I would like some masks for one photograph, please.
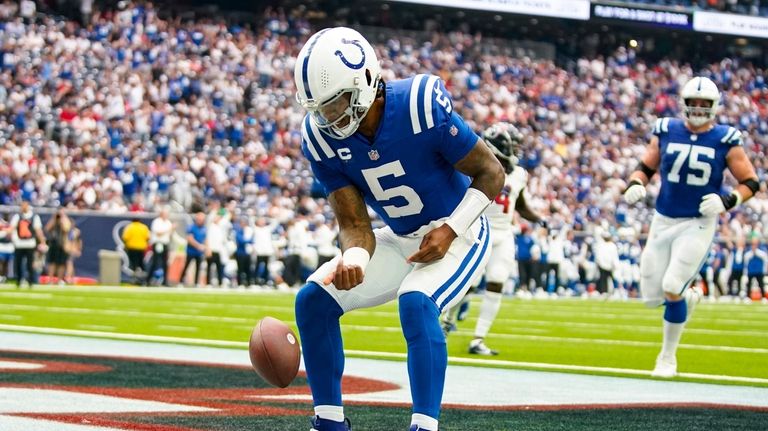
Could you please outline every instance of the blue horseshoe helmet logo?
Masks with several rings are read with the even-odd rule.
[[[342,52],[341,50],[336,50],[334,54],[339,57],[344,64],[348,67],[356,70],[362,68],[365,62],[366,57],[365,52],[359,40],[353,40],[343,39],[340,41],[344,44],[349,44],[357,46],[360,50],[362,57],[359,63],[353,63],[349,62]]]

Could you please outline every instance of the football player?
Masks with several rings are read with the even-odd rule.
[[[717,125],[715,121],[720,100],[718,88],[709,78],[695,77],[685,84],[680,94],[683,119],[663,118],[657,120],[653,129],[653,135],[637,168],[629,177],[629,184],[624,193],[625,200],[630,204],[643,200],[647,192],[645,186],[659,169],[661,185],[647,242],[641,256],[640,270],[641,274],[640,290],[644,301],[648,307],[666,305],[663,320],[663,343],[652,376],[670,378],[677,374],[676,352],[685,323],[700,296],[700,292],[687,287],[695,278],[702,263],[707,256],[714,237],[718,216],[738,206],[756,193],[760,186],[755,171],[742,145],[742,132],[726,125]],[[731,192],[720,195],[723,179],[723,172],[727,167],[739,183]]]
[[[375,306],[397,299],[402,330],[407,343],[407,361],[413,405],[410,430],[437,431],[447,360],[446,344],[438,319],[441,311],[459,301],[477,274],[484,269],[490,250],[489,225],[482,213],[500,191],[504,180],[503,168],[487,147],[454,110],[451,98],[438,76],[424,75],[384,83],[374,48],[355,30],[339,27],[321,30],[308,40],[298,55],[294,74],[298,101],[308,112],[302,127],[302,147],[317,181],[323,185],[338,222],[342,255],[318,268],[296,297],[295,310],[307,375],[314,402],[313,431],[348,430],[350,425],[343,412],[341,390],[344,359],[339,317],[355,309]],[[366,203],[384,220],[386,226],[373,231]]]
[[[491,253],[485,273],[487,286],[482,301],[473,339],[469,345],[468,353],[482,355],[497,355],[498,352],[487,347],[484,341],[500,309],[503,285],[509,279],[511,270],[515,262],[515,237],[512,228],[514,210],[524,218],[535,223],[541,223],[543,219],[529,207],[523,192],[527,183],[528,174],[525,169],[517,165],[519,148],[523,136],[516,127],[507,123],[497,123],[487,129],[483,134],[484,140],[505,169],[506,175],[504,187],[485,212],[491,227]],[[444,333],[448,334],[455,326],[456,320],[454,310],[448,310],[444,315],[442,323]],[[474,285],[476,286],[481,281],[479,276]]]

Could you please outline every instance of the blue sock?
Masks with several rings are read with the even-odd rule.
[[[301,340],[303,354],[307,376],[313,397],[314,405],[342,405],[341,382],[345,362],[339,319],[343,312],[340,306],[324,289],[314,282],[309,282],[298,292],[295,303],[295,314]]]
[[[446,343],[438,321],[439,311],[435,303],[422,292],[410,292],[399,296],[399,311],[402,330],[407,342],[408,354],[407,362],[413,403],[413,412],[425,415],[435,419],[439,418],[441,401],[447,364],[447,354]]]
[[[665,303],[664,321],[665,320],[671,323],[675,323],[679,324],[685,322],[687,317],[687,305],[684,299],[673,302],[667,300]]]

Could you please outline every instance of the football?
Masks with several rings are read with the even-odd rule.
[[[255,371],[266,381],[275,386],[283,388],[288,386],[297,375],[300,363],[300,349],[298,341],[293,330],[280,320],[270,317],[264,317],[255,327],[250,338],[249,347],[249,352],[251,363]]]

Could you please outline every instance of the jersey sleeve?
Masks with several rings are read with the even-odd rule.
[[[742,146],[743,142],[743,136],[741,132],[737,129],[733,127],[729,127],[726,133],[721,140],[721,143],[725,144],[728,147]]]
[[[316,180],[320,182],[328,195],[336,190],[351,184],[350,181],[345,174],[334,169],[331,160],[336,157],[322,133],[312,123],[308,115],[302,123],[302,151],[305,157],[309,160],[311,168]]]
[[[451,164],[455,164],[467,155],[477,142],[479,138],[458,113],[453,108],[453,101],[442,80],[436,76],[429,76],[425,88],[428,93],[424,95],[424,100],[431,100],[431,103],[425,103],[425,108],[431,108],[431,112],[425,112],[428,118],[431,114],[441,139],[436,143],[438,152],[446,158]]]
[[[339,172],[327,164],[310,159],[310,165],[315,178],[323,187],[327,195],[331,194],[334,191],[352,184],[350,180],[341,172]]]
[[[664,117],[666,118],[660,118],[655,121],[653,129],[653,135],[657,136],[657,137],[662,135],[668,133],[669,129],[670,118]]]

